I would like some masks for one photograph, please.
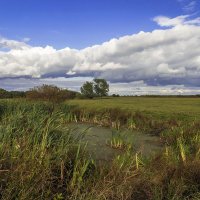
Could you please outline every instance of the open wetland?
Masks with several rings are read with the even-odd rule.
[[[63,199],[78,200],[177,200],[200,199],[200,122],[195,107],[191,113],[187,113],[187,109],[178,111],[180,101],[178,99],[175,113],[170,114],[164,108],[162,115],[154,115],[156,111],[148,112],[137,110],[128,110],[116,108],[100,108],[95,110],[66,103],[53,105],[47,102],[19,100],[0,100],[0,198],[5,200],[24,199],[47,199],[58,200]],[[169,116],[163,119],[163,113]],[[129,97],[126,104],[131,104]],[[189,97],[185,102],[189,104]],[[191,99],[191,103],[197,100]],[[107,101],[103,99],[98,101]]]

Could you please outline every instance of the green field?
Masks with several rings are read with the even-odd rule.
[[[110,97],[107,98],[97,99],[91,100],[85,99],[78,99],[69,101],[70,106],[71,105],[77,105],[82,108],[99,110],[109,108],[119,108],[124,110],[133,112],[137,111],[141,111],[159,118],[165,118],[177,116],[182,116],[186,118],[198,119],[200,116],[200,98],[190,97],[154,97],[114,97],[116,98]]]

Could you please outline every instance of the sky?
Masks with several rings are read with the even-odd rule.
[[[110,83],[110,93],[116,93],[128,95],[157,94],[200,94],[200,0],[79,0],[0,0],[0,87],[9,90],[27,90],[35,86],[43,84],[51,84],[78,91],[81,85],[86,81],[90,81],[94,78],[104,78]]]

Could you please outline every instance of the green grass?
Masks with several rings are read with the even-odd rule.
[[[158,118],[162,118],[179,117],[195,119],[195,118],[199,118],[200,114],[200,98],[194,98],[196,97],[190,98],[168,97],[118,97],[118,98],[108,97],[109,98],[96,99],[92,100],[84,99],[80,99],[71,100],[69,101],[70,105],[78,105],[79,107],[94,110],[100,110],[110,108],[118,108],[133,112],[138,111],[142,111],[148,114]]]
[[[82,200],[173,200],[200,199],[200,121],[196,118],[199,113],[199,99],[191,98],[116,98],[111,99],[85,100],[76,100],[70,101],[70,106],[66,103],[54,106],[50,104],[42,102],[31,102],[24,100],[0,100],[0,198],[7,200],[23,200],[50,199],[57,200],[61,199]],[[74,137],[69,127],[69,122],[80,122],[92,122],[107,126],[114,127],[120,130],[121,126],[128,128],[138,129],[149,132],[157,133],[165,146],[164,150],[152,157],[146,158],[139,154],[135,154],[130,151],[131,148],[124,148],[124,153],[117,156],[114,160],[109,163],[103,163],[100,165],[93,160],[87,158],[87,153],[84,146],[80,145],[79,138]],[[121,147],[124,141],[115,139],[110,143],[115,148]],[[191,119],[180,121],[178,113],[183,113]],[[167,115],[175,120],[163,120],[163,115]],[[79,105],[78,107],[71,106],[72,104]],[[157,118],[152,118],[152,112]],[[151,113],[146,115],[143,111]]]

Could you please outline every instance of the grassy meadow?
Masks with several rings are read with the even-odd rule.
[[[192,118],[192,119],[199,118],[200,116],[200,98],[194,97],[108,97],[106,98],[98,98],[93,100],[87,99],[80,99],[72,100],[68,103],[72,105],[77,105],[81,108],[84,108],[93,110],[100,110],[110,108],[119,108],[123,110],[132,112],[141,111],[152,116],[159,118],[170,118],[174,116],[177,117],[182,117],[187,119]]]
[[[29,101],[22,99],[0,100],[0,198],[7,200],[15,199],[24,200],[46,199],[59,200],[63,199],[76,200],[182,200],[192,199],[196,200],[200,199],[200,122],[199,118],[200,110],[200,98],[168,98],[120,97],[118,98],[111,98],[88,100],[71,100],[61,104],[53,105],[47,102]],[[74,137],[74,129],[72,132],[70,123],[86,123],[95,124],[118,130],[127,129],[157,136],[163,146],[161,151],[150,157],[145,157],[139,153],[133,153],[131,145],[126,145],[122,138],[117,137],[108,143],[112,148],[120,150],[121,154],[115,157],[112,161],[99,164],[93,159],[87,157],[86,145],[80,145],[81,137]]]

